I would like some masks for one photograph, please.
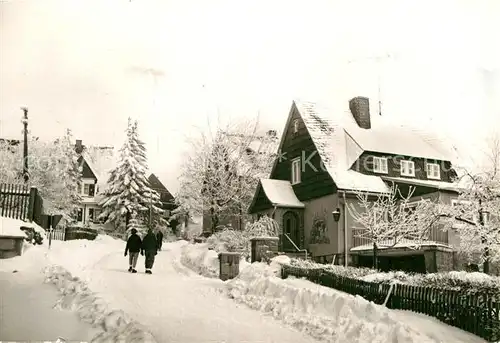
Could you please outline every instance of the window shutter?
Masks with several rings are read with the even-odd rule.
[[[95,209],[91,208],[89,210],[89,219],[92,223],[94,220],[94,210]]]

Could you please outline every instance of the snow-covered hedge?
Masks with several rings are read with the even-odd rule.
[[[326,265],[298,259],[292,259],[288,265],[313,272],[325,271],[343,277],[358,279],[364,281],[384,284],[385,283],[397,283],[454,290],[458,290],[468,294],[481,294],[500,295],[500,277],[490,276],[483,273],[476,272],[472,273],[463,271],[458,271],[424,274],[412,274],[399,271],[395,272],[379,272],[373,269],[365,268],[346,267],[335,265]]]
[[[209,237],[206,242],[208,243],[209,248],[219,252],[240,252],[244,258],[248,260],[250,258],[251,250],[251,239],[255,237],[278,237],[279,226],[277,222],[267,216],[263,216],[259,220],[247,225],[244,230],[236,230],[229,228],[225,228]]]
[[[109,309],[106,303],[91,292],[85,283],[77,277],[73,277],[70,273],[60,266],[52,266],[45,269],[46,281],[55,284],[59,290],[62,296],[55,306],[57,308],[76,311],[79,315],[80,319],[103,330],[90,341],[96,343],[121,342],[137,342],[156,343],[154,337],[142,326],[126,315],[123,311]]]

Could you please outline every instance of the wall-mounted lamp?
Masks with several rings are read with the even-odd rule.
[[[335,222],[338,222],[340,218],[340,209],[338,208],[335,209],[337,210],[332,211],[332,215],[333,217]]]

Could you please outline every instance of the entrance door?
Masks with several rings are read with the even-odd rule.
[[[299,230],[299,223],[297,214],[293,212],[289,211],[283,215],[283,232],[294,242],[297,247],[300,247]],[[288,238],[284,236],[283,239],[283,251],[297,251],[293,245]]]

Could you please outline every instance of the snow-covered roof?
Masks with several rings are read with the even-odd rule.
[[[364,151],[369,151],[447,161],[454,163],[458,158],[453,147],[447,140],[432,132],[406,125],[396,125],[381,118],[372,116],[372,126],[369,130],[358,127],[349,109],[347,100],[344,108],[332,109],[316,103],[298,100],[294,100],[294,104],[298,111],[306,127],[327,170],[339,188],[345,190],[366,191],[384,193],[389,191],[389,187],[381,177],[363,174],[349,169]]]
[[[99,147],[89,146],[82,152],[82,156],[87,163],[89,167],[94,173],[98,179],[97,184],[100,186],[104,186],[107,181],[109,176],[109,172],[116,166],[117,161],[117,157],[115,153],[114,148],[110,147]]]
[[[283,207],[298,208],[302,208],[306,206],[303,203],[299,201],[294,192],[291,183],[288,181],[282,180],[264,179],[260,179],[260,184],[266,196],[273,206]]]

